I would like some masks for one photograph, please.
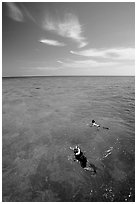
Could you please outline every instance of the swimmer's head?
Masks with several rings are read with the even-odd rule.
[[[76,147],[74,149],[74,153],[78,153],[79,148],[76,144]]]
[[[75,148],[74,151],[74,153],[78,153],[78,148]]]
[[[95,123],[95,120],[92,120],[92,123]]]

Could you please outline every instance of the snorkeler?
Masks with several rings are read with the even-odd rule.
[[[87,163],[87,159],[84,155],[80,148],[77,146],[74,148],[70,147],[70,149],[74,151],[74,155],[76,160],[80,162],[81,166],[81,167],[85,168]]]
[[[95,175],[96,171],[96,167],[92,164],[90,164],[86,157],[78,146],[77,146],[74,148],[70,147],[70,149],[74,151],[75,161],[76,159],[79,163],[80,162],[81,167],[85,169],[86,170],[94,172]]]
[[[99,125],[94,121],[96,120],[92,120],[92,125],[90,121],[90,126],[96,126],[98,128],[101,126]]]
[[[88,124],[86,124],[90,126],[90,127],[94,126],[97,127],[98,130],[101,126],[97,124],[95,120],[93,120]],[[106,129],[110,129],[108,127],[104,127],[104,126],[101,128]]]

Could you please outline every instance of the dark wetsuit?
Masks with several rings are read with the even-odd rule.
[[[80,154],[76,155],[75,153],[75,158],[80,162],[81,166],[81,167],[85,168],[87,164],[87,158],[83,155],[83,151],[82,153],[80,149]]]

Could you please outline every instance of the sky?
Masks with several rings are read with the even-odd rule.
[[[134,63],[135,59],[135,6],[134,2],[22,2],[2,2],[2,76],[51,76],[86,75],[119,75],[126,76],[128,75],[135,76],[135,67]]]

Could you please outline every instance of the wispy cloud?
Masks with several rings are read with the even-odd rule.
[[[64,63],[60,60],[56,61],[61,64],[62,64]]]
[[[83,56],[90,57],[96,57],[109,59],[120,60],[134,60],[135,56],[135,49],[133,48],[114,48],[110,49],[91,49],[79,51],[70,51],[70,53]]]
[[[41,43],[46,44],[54,46],[65,46],[65,44],[61,42],[55,41],[57,40],[46,39],[42,39],[38,41]]]
[[[32,12],[28,11],[28,9],[22,4],[21,4],[23,15],[24,13],[25,18],[29,19],[35,23],[36,23],[36,21],[34,17],[31,13]]]
[[[62,67],[71,68],[84,68],[82,69],[88,68],[101,67],[105,67],[114,66],[118,64],[117,62],[101,62],[94,60],[70,60],[66,62],[62,62],[61,60]]]
[[[58,68],[59,67],[54,67],[50,66],[48,67],[44,66],[46,67],[35,67],[32,69],[36,68],[34,69],[41,70],[57,70]]]
[[[87,45],[87,43],[85,37],[82,36],[82,27],[79,22],[78,18],[74,15],[70,13],[67,13],[64,18],[63,20],[57,19],[53,19],[52,17],[46,16],[45,20],[43,22],[43,29],[51,31],[61,36],[69,38],[73,40],[78,43],[79,48],[81,48]]]
[[[20,8],[18,7],[16,3],[10,2],[5,2],[8,8],[8,15],[12,20],[20,22],[24,22],[25,20],[29,19],[35,23],[36,23],[34,16],[32,16],[32,15],[25,6],[21,3],[20,4]]]
[[[16,5],[15,3],[11,2],[6,2],[6,4],[8,7],[8,14],[10,18],[14,20],[19,22],[23,22],[24,21],[24,17],[22,12],[21,11]]]
[[[29,71],[40,70],[42,71],[47,70],[56,70],[60,68],[53,66],[32,66],[34,67],[27,66],[29,67],[25,66],[27,67],[21,67],[24,69]]]

